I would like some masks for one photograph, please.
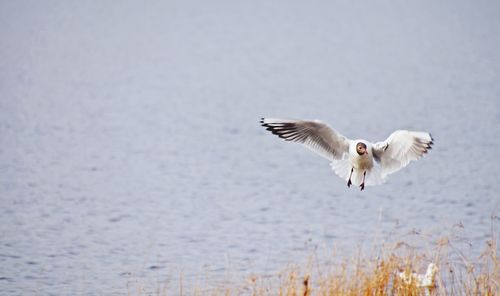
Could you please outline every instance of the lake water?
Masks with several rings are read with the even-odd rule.
[[[457,234],[471,243],[464,251],[477,255],[491,232],[491,214],[499,214],[500,76],[500,3],[492,1],[361,1],[357,3],[337,1],[216,1],[123,1],[4,1],[0,2],[0,274],[1,295],[137,294],[169,281],[176,288],[176,277],[183,276],[187,283],[198,276],[243,279],[250,274],[271,274],[291,263],[300,263],[315,250],[337,248],[345,254],[361,245],[370,244],[376,235],[401,237],[416,230],[433,238],[456,234],[457,223],[465,225]],[[344,181],[334,175],[326,161],[298,145],[283,142],[258,126],[261,116],[322,119],[348,137],[383,141],[394,129],[430,130],[436,141],[431,153],[393,176],[383,186],[348,189]]]

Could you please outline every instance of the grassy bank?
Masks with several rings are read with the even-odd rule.
[[[463,251],[464,240],[455,236],[446,236],[428,242],[428,248],[417,247],[403,240],[397,240],[390,243],[386,242],[376,245],[366,256],[360,252],[349,258],[342,258],[341,254],[332,254],[327,262],[319,259],[317,255],[313,254],[301,264],[288,266],[281,272],[269,275],[253,274],[240,281],[222,281],[216,284],[205,282],[194,287],[186,287],[182,279],[176,283],[160,284],[152,294],[159,295],[302,295],[496,295],[500,295],[500,261],[498,255],[498,242],[497,233],[492,223],[491,237],[485,238],[482,252],[473,256]],[[492,217],[492,221],[498,220],[498,217]],[[135,291],[131,291],[130,295],[136,295]]]

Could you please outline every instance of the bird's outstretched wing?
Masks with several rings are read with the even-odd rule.
[[[269,131],[287,141],[297,142],[305,146],[320,155],[331,161],[342,159],[348,156],[349,140],[325,123],[315,120],[314,121],[262,118],[260,122]]]
[[[432,136],[426,132],[419,132],[403,130],[397,130],[390,135],[385,141],[376,143],[373,146],[373,152],[375,159],[379,162],[382,169],[382,173],[384,177],[397,171],[406,166],[411,162],[420,158],[432,148],[433,140]]]

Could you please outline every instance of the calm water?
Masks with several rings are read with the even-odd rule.
[[[332,1],[241,1],[151,1],[144,3],[41,1],[0,1],[0,289],[1,295],[38,294],[122,294],[156,287],[157,283],[172,282],[182,273],[187,281],[199,275],[242,278],[252,273],[271,274],[292,262],[301,262],[316,249],[327,250],[335,246],[346,252],[371,241],[376,235],[401,237],[415,229],[433,237],[455,234],[457,222],[466,226],[457,233],[473,244],[464,250],[476,255],[490,232],[491,214],[500,212],[498,148],[500,137],[500,5],[495,1],[366,1],[355,4]],[[382,141],[396,128],[431,131],[437,145],[427,157],[392,176],[387,184],[362,191],[347,188],[345,182],[334,175],[326,161],[299,146],[285,143],[265,132],[257,123],[262,116],[323,119],[348,137]]]

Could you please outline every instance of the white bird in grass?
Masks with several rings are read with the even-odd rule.
[[[435,264],[431,262],[428,266],[425,274],[418,274],[413,272],[409,274],[406,272],[399,272],[398,275],[403,281],[404,283],[409,285],[414,284],[418,287],[423,288],[433,288],[435,285],[435,278],[438,268]]]
[[[417,160],[430,150],[434,140],[429,133],[403,130],[398,130],[392,133],[385,141],[374,143],[364,140],[350,140],[323,122],[316,120],[294,120],[262,118],[260,122],[267,130],[285,140],[300,143],[318,154],[331,161],[331,167],[338,176],[346,180],[348,188],[352,185],[359,186],[362,191],[365,186],[377,185],[383,183],[388,175],[393,173],[408,165],[412,161]]]

